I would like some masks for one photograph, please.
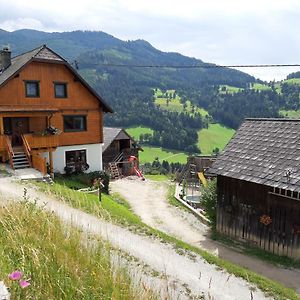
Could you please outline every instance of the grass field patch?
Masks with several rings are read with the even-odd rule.
[[[267,85],[259,83],[255,83],[251,84],[251,89],[261,91],[271,90],[271,87]]]
[[[137,141],[138,141],[141,134],[153,134],[153,130],[151,128],[142,126],[133,126],[135,127],[130,127],[126,129],[129,135]]]
[[[290,78],[292,79],[287,79],[282,82],[283,83],[291,84],[295,84],[300,85],[300,78]]]
[[[280,114],[284,117],[291,118],[300,119],[300,110],[280,110]]]
[[[201,154],[208,155],[212,153],[213,149],[218,148],[219,148],[220,151],[224,149],[225,146],[235,133],[235,130],[223,126],[217,123],[215,124],[209,124],[209,127],[206,129],[202,129],[198,131],[198,146],[201,150]]]
[[[144,151],[139,152],[139,157],[141,165],[142,164],[148,162],[153,162],[157,157],[161,163],[164,160],[169,162],[170,163],[174,163],[178,162],[184,164],[187,162],[187,158],[188,154],[174,150],[170,150],[164,149],[160,147],[142,146],[142,147]]]
[[[224,85],[220,85],[219,88],[219,93],[221,94],[225,94],[227,93],[232,94],[240,92],[240,91],[244,90],[243,88],[235,87],[236,86]]]

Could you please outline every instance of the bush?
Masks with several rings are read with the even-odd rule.
[[[216,227],[216,216],[217,216],[216,212],[217,204],[217,180],[215,179],[213,180],[208,182],[208,186],[203,188],[201,204],[203,205],[207,218],[211,221],[211,225],[214,230]]]

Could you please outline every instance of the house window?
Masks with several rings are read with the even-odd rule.
[[[54,83],[54,86],[55,98],[67,98],[67,84],[65,83]]]
[[[66,163],[65,170],[67,173],[71,173],[78,172],[86,171],[89,167],[87,163],[87,159],[86,150],[73,150],[71,151],[66,151],[65,154]]]
[[[39,97],[40,95],[39,81],[25,81],[25,93],[26,97]]]
[[[82,131],[86,131],[87,126],[86,125],[86,116],[74,115],[72,116],[64,116],[64,131],[67,132],[73,132]]]

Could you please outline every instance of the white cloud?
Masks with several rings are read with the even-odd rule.
[[[187,0],[183,1],[175,0],[153,0],[149,1],[135,0],[78,0],[72,1],[50,0],[21,0],[8,1],[0,0],[1,12],[0,17],[0,28],[11,31],[22,28],[28,28],[47,31],[64,31],[81,29],[86,30],[101,30],[123,39],[132,39],[143,38],[162,50],[171,51],[176,51],[199,58],[206,61],[222,64],[290,63],[299,63],[300,43],[298,36],[298,30],[300,23],[300,1],[294,0],[255,0],[251,1],[229,0]],[[265,79],[282,74],[272,69],[263,71],[269,75],[262,75],[261,70],[256,73]]]

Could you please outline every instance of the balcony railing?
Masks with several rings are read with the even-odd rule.
[[[53,148],[55,148],[59,146],[59,136],[57,135],[42,135],[28,134],[24,134],[24,136],[28,143],[31,149]]]

